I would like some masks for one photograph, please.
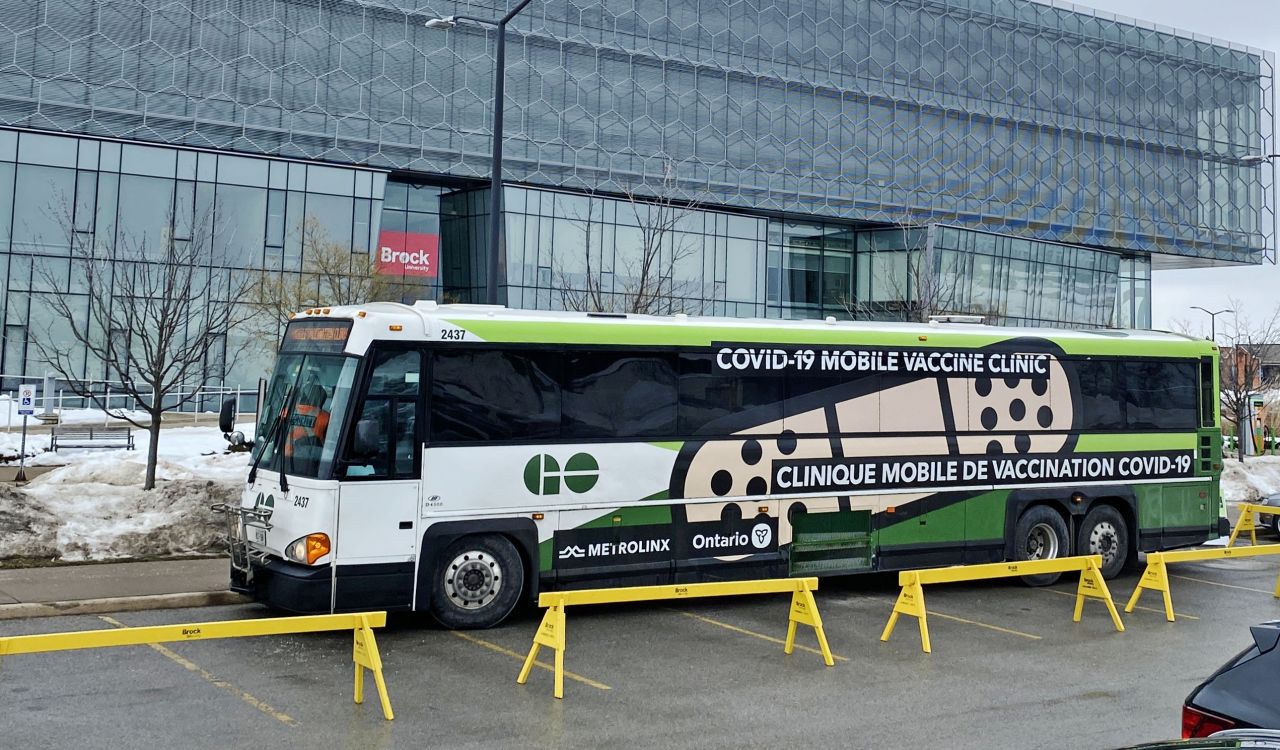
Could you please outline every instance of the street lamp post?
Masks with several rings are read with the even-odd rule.
[[[452,28],[459,21],[468,21],[484,26],[496,27],[497,36],[496,43],[493,123],[491,165],[491,187],[489,244],[486,268],[486,304],[498,305],[498,271],[502,234],[502,161],[505,78],[505,44],[507,24],[529,4],[532,0],[522,0],[499,20],[486,19],[464,15],[456,15],[429,20],[424,25],[429,28],[444,29]]]
[[[1211,319],[1211,338],[1210,340],[1216,343],[1216,315],[1235,311],[1231,309],[1226,309],[1215,311],[1211,311],[1205,308],[1198,306],[1191,306],[1191,309],[1201,310],[1209,315]]]

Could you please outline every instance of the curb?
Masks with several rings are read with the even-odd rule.
[[[25,603],[0,605],[0,621],[27,618],[137,611],[160,609],[189,608],[250,603],[249,599],[237,593],[229,591],[213,591],[170,594],[104,598],[41,603]]]

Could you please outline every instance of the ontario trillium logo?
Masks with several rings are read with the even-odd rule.
[[[599,465],[594,457],[586,453],[577,453],[570,457],[562,469],[558,461],[549,454],[536,455],[529,460],[524,468],[523,477],[526,488],[534,495],[555,495],[561,493],[561,484],[572,493],[584,493],[590,491],[599,480]]]
[[[758,523],[753,527],[751,535],[751,541],[754,547],[761,549],[766,548],[770,543],[772,536],[772,530],[769,525],[762,523]]]

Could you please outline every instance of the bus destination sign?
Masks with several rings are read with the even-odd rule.
[[[352,325],[351,321],[321,320],[295,320],[288,324],[281,347],[281,352],[341,353],[345,347]]]

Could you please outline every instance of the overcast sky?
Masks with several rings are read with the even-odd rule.
[[[1280,49],[1280,0],[1084,0],[1077,4],[1250,46],[1275,53]],[[1249,309],[1271,309],[1280,303],[1280,268],[1269,264],[1262,267],[1222,268],[1192,271],[1156,272],[1153,282],[1153,325],[1157,328],[1170,328],[1175,320],[1181,319],[1208,334],[1208,316],[1188,306],[1199,305],[1214,310],[1229,307],[1228,299],[1237,298]],[[1272,151],[1280,151],[1274,142]]]

